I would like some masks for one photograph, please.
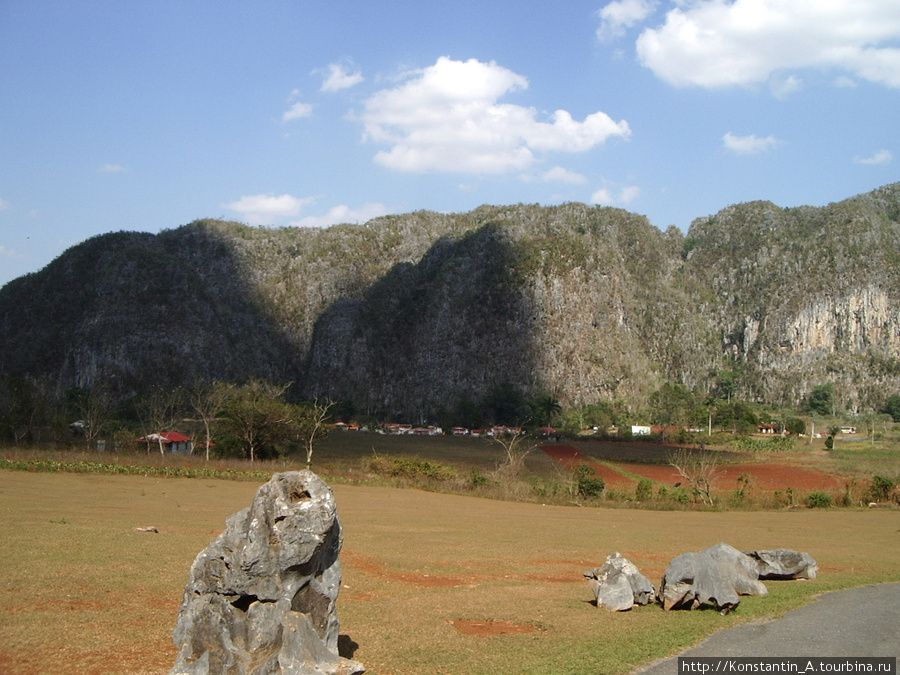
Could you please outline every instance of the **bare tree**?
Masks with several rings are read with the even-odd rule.
[[[225,403],[234,392],[234,385],[226,382],[202,380],[194,383],[187,393],[187,397],[191,407],[203,426],[205,434],[205,460],[209,461],[212,442],[212,426],[222,411]]]
[[[335,402],[328,400],[321,403],[316,399],[311,402],[304,403],[296,406],[298,413],[295,420],[297,437],[303,442],[306,453],[306,461],[308,469],[311,465],[315,442],[328,435],[329,429],[326,423]]]
[[[98,382],[89,390],[81,391],[76,395],[74,403],[83,430],[86,443],[89,448],[93,446],[109,424],[115,406],[113,397],[108,386],[102,382]]]
[[[715,483],[721,472],[721,461],[719,455],[714,452],[708,451],[693,452],[687,449],[682,448],[669,453],[667,457],[669,463],[689,485],[694,494],[700,498],[703,503],[711,505],[714,503],[712,493]]]
[[[505,455],[498,469],[498,474],[508,481],[516,480],[524,471],[526,457],[533,451],[534,445],[521,428],[512,429],[508,428],[503,432],[494,435],[492,439],[503,447]]]
[[[155,385],[139,400],[137,408],[145,430],[145,436],[149,453],[151,439],[155,438],[161,455],[165,454],[164,440],[162,434],[173,430],[177,423],[182,393],[180,389],[168,389],[160,385]]]

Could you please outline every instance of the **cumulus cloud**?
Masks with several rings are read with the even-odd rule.
[[[627,138],[631,133],[626,121],[616,122],[603,112],[596,112],[577,122],[566,110],[557,110],[544,121],[538,119],[538,112],[532,108],[498,102],[504,95],[528,88],[527,78],[492,62],[484,63],[473,59],[463,62],[441,56],[434,65],[408,74],[404,82],[396,87],[379,91],[366,100],[361,118],[365,140],[392,146],[376,154],[375,161],[389,168],[412,172],[443,171],[453,172],[500,173],[528,168],[535,160],[535,152],[583,152],[613,137]]]
[[[615,187],[605,186],[595,191],[591,197],[591,202],[595,204],[606,206],[619,206],[626,205],[630,203],[640,196],[642,190],[637,186],[629,186]]]
[[[654,0],[617,0],[606,5],[598,12],[601,22],[597,30],[597,36],[602,40],[607,40],[624,35],[625,30],[644,21],[655,9],[658,3]]]
[[[323,83],[321,87],[321,91],[328,92],[335,92],[352,87],[364,81],[364,78],[360,71],[356,69],[351,62],[340,63],[331,63],[324,71],[314,71],[324,75]],[[355,72],[350,72],[352,68]]]
[[[362,207],[353,209],[345,205],[334,206],[324,216],[308,216],[291,222],[290,225],[301,227],[325,227],[336,224],[351,223],[363,223],[391,212],[385,205],[378,203],[365,203]]]
[[[556,166],[541,174],[541,180],[547,182],[558,182],[574,184],[583,184],[587,182],[587,178],[583,175],[564,168],[559,166]]]
[[[754,135],[739,136],[728,132],[723,137],[723,144],[726,149],[736,154],[743,155],[759,154],[771,150],[782,142],[773,136],[761,137]]]
[[[663,26],[645,29],[636,41],[639,60],[662,79],[676,86],[720,87],[766,83],[776,71],[812,68],[841,70],[856,77],[891,87],[900,87],[900,49],[895,46],[900,33],[900,3],[880,0],[735,0],[681,0],[667,13]]]
[[[278,196],[263,194],[242,196],[240,200],[225,204],[225,208],[242,214],[245,219],[251,224],[256,225],[273,222],[279,218],[298,215],[305,206],[314,202],[314,198],[297,198],[287,194]]]
[[[854,158],[854,162],[861,164],[876,165],[882,165],[890,163],[893,159],[892,153],[886,149],[881,149],[869,157],[858,157]]]
[[[311,117],[312,116],[313,108],[312,104],[301,102],[297,102],[292,104],[290,108],[282,115],[282,121],[286,122],[292,120]]]

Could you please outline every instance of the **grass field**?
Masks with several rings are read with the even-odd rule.
[[[833,509],[708,512],[589,508],[517,503],[396,488],[335,484],[335,492],[344,527],[344,586],[338,605],[345,645],[356,645],[354,656],[376,674],[449,673],[628,673],[641,664],[678,652],[718,629],[777,615],[808,602],[819,592],[900,579],[900,522],[897,510]],[[0,604],[0,673],[166,673],[175,660],[171,634],[192,559],[223,529],[226,516],[248,505],[259,483],[223,480],[0,471],[0,577],[4,586],[4,602]],[[809,552],[820,563],[820,578],[806,582],[769,582],[768,598],[746,598],[736,612],[724,617],[713,611],[664,612],[654,605],[615,615],[596,608],[581,572],[602,563],[608,553],[620,550],[656,584],[670,559],[683,552],[702,549],[722,540],[742,549],[785,547]],[[159,534],[134,531],[145,526],[157,527]]]

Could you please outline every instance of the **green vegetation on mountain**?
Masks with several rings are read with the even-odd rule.
[[[573,425],[582,418],[605,419],[614,410],[700,424],[704,417],[702,399],[763,401],[773,406],[802,406],[819,387],[830,387],[833,409],[862,412],[881,410],[900,389],[900,183],[824,207],[781,208],[768,202],[741,203],[694,222],[685,236],[674,227],[663,233],[638,214],[581,204],[484,206],[465,214],[412,213],[323,229],[270,229],[205,219],[157,234],[121,232],[97,236],[70,249],[42,270],[0,288],[0,376],[6,388],[25,381],[61,396],[68,390],[103,386],[118,399],[132,398],[154,387],[173,388],[204,380],[293,382],[292,398],[343,400],[357,413],[419,422],[465,415],[499,387],[509,384],[533,403],[550,396]]]

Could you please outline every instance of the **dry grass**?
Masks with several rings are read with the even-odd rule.
[[[900,578],[896,562],[900,549],[895,511],[842,509],[775,512],[665,512],[595,509],[513,503],[389,488],[336,485],[335,490],[344,527],[344,585],[339,605],[343,633],[359,645],[354,656],[379,675],[417,673],[627,673],[640,664],[679,651],[718,629],[782,612],[805,603],[822,591]],[[0,471],[0,568],[5,600],[0,607],[0,671],[7,673],[166,673],[175,660],[170,634],[192,559],[223,529],[225,516],[249,504],[258,484],[244,482]],[[596,609],[581,571],[600,564],[610,551],[620,550],[656,582],[671,558],[685,551],[702,549],[720,540],[741,548],[787,547],[810,552],[821,564],[820,579],[810,582],[769,583],[769,598],[749,598],[729,617],[706,611],[669,613],[652,606],[619,615]],[[456,619],[533,626],[534,632],[488,636],[463,634],[449,622]],[[135,532],[141,526],[157,526],[159,534]]]

